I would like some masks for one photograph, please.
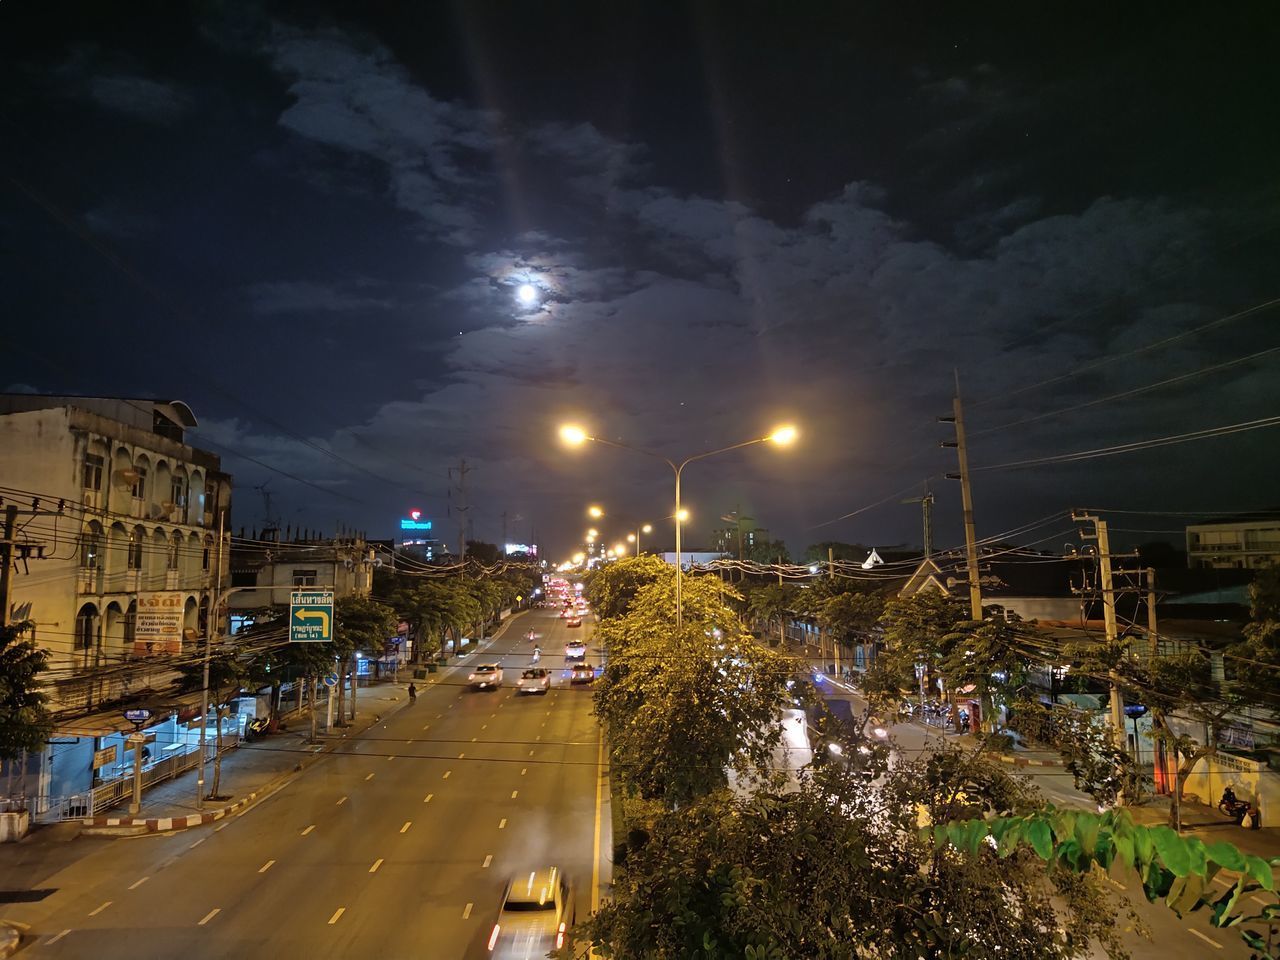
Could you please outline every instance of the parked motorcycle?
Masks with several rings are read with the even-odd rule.
[[[252,741],[260,738],[266,735],[269,723],[269,718],[252,718],[246,723],[245,734],[245,741]]]
[[[1238,824],[1242,824],[1245,816],[1250,810],[1250,802],[1237,799],[1232,788],[1226,787],[1216,809],[1221,813],[1233,820]]]

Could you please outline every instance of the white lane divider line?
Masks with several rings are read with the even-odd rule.
[[[348,796],[344,796],[338,800],[336,805],[341,805],[346,802]]]
[[[87,915],[91,917],[96,916],[112,904],[112,901],[106,901]]]
[[[437,714],[436,717],[436,719],[442,719],[442,714]]]
[[[425,731],[429,729],[430,724],[426,724],[428,725],[424,725],[422,729]]]
[[[301,836],[306,836],[315,829],[316,825],[312,824],[301,831]]]
[[[266,872],[276,863],[276,859],[269,859],[258,871],[259,874],[262,874]]]
[[[458,759],[462,759],[465,758],[465,753],[460,753]]]
[[[189,845],[189,849],[192,849],[197,846],[204,842],[204,840],[207,838],[201,837]]]
[[[484,860],[482,864],[482,869],[485,869],[489,867],[493,859],[492,855],[487,855]]]
[[[443,775],[442,774],[442,779],[448,779],[451,774],[451,771],[445,771]]]
[[[491,719],[496,718],[496,712],[491,714]]]
[[[375,774],[371,771],[365,778],[366,782],[374,778]]]
[[[1234,881],[1229,881],[1219,876],[1213,877],[1213,882],[1219,883],[1225,887],[1231,887],[1235,885]]]
[[[197,925],[204,926],[211,920],[220,912],[220,908],[214,908],[199,921]]]
[[[498,829],[505,829],[507,824],[507,820],[508,819],[504,818],[499,821]]]
[[[540,734],[535,737],[536,742],[537,741],[541,741],[542,737],[541,734]]]
[[[534,751],[530,749],[529,754],[530,757],[534,756]]]
[[[1223,949],[1221,944],[1196,930],[1192,928],[1188,928],[1190,933],[1219,950]]]
[[[432,799],[434,795],[433,794],[429,794],[424,798],[423,802],[425,803],[429,803]]]
[[[487,724],[483,724],[481,728],[482,731],[487,729]]]
[[[1256,896],[1251,896],[1250,899],[1258,904],[1266,906],[1269,902],[1260,897]]]
[[[408,744],[412,744],[414,741],[414,739],[410,738],[407,742]]]
[[[395,759],[395,755],[388,755],[386,759],[389,761]]]
[[[521,776],[525,776],[527,773],[527,768],[522,768],[521,772]]]
[[[476,743],[478,738],[477,737],[473,737],[472,739],[471,737],[471,742]]]
[[[68,928],[63,930],[45,941],[45,945],[51,945],[57,942],[69,934],[72,931]]]
[[[331,925],[335,924],[345,912],[345,907],[339,907],[328,920],[328,924]]]
[[[384,862],[384,858],[377,858],[371,866],[368,871],[370,874],[375,873]]]
[[[140,879],[136,881],[128,887],[128,890],[133,890],[145,883],[149,878],[149,876],[145,876]]]
[[[473,902],[468,902],[465,906],[462,915],[462,919],[469,919],[473,908]]]
[[[518,795],[518,790],[513,790],[511,795],[511,799],[517,799]]]
[[[412,824],[412,821],[406,821],[401,828],[399,832],[402,834],[406,833],[410,828]]]

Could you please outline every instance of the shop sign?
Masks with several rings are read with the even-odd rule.
[[[181,592],[152,592],[138,594],[134,635],[134,655],[175,654],[181,653],[182,644],[185,597]]]
[[[112,745],[95,751],[93,759],[93,769],[97,769],[115,762],[117,758],[117,745]]]

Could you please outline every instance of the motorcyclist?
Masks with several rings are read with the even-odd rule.
[[[1238,802],[1237,798],[1232,788],[1228,785],[1224,789],[1222,797],[1219,803],[1221,807],[1235,806]]]
[[[417,692],[415,684],[410,683],[408,687],[408,695],[411,703],[416,702]]]
[[[540,646],[535,646],[533,653],[532,662],[535,663],[539,662],[541,655],[541,650]]]

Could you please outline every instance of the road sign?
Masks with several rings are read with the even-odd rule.
[[[293,643],[306,642],[331,642],[333,638],[333,624],[334,594],[332,590],[291,591],[290,622],[289,642]]]
[[[336,673],[331,673],[324,678],[324,682],[327,687],[333,687],[337,685],[339,679]]]
[[[151,718],[152,713],[149,709],[143,708],[137,708],[133,709],[128,709],[123,712],[124,719],[138,726],[144,724]]]

